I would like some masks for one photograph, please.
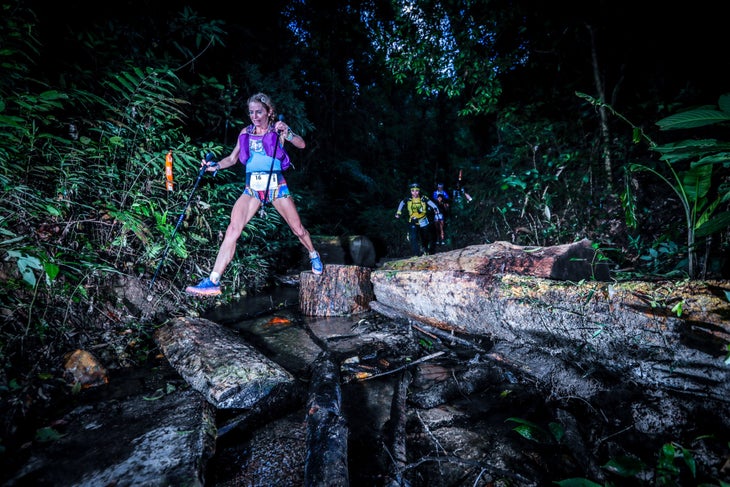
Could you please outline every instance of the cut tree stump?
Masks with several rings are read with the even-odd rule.
[[[366,267],[343,265],[325,265],[324,272],[320,275],[316,275],[310,271],[302,272],[300,276],[299,299],[300,312],[308,316],[343,316],[369,311],[369,303],[374,300],[373,286],[370,280],[371,269]]]

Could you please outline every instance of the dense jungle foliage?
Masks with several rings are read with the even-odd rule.
[[[115,275],[131,275],[149,281],[158,269],[157,282],[175,292],[207,275],[212,266],[233,202],[242,191],[240,169],[199,175],[200,159],[210,151],[218,158],[230,153],[240,129],[248,124],[247,98],[259,90],[271,95],[287,122],[308,141],[306,150],[288,149],[295,167],[286,175],[306,227],[315,235],[367,235],[375,242],[381,259],[407,256],[406,224],[393,215],[410,182],[417,180],[429,195],[439,181],[451,191],[465,188],[474,199],[455,201],[447,221],[449,249],[503,240],[522,245],[548,246],[588,238],[612,265],[615,278],[726,278],[730,98],[719,61],[709,62],[720,44],[720,16],[697,4],[679,14],[663,10],[639,17],[626,2],[591,2],[580,9],[532,6],[534,2],[484,1],[365,2],[273,1],[253,8],[186,1],[174,9],[137,1],[101,5],[83,1],[48,5],[17,0],[3,3],[0,18],[0,183],[1,281],[0,391],[3,419],[0,449],[15,447],[22,420],[69,387],[61,379],[62,354],[79,347],[104,347],[108,367],[143,363],[149,351],[150,324],[112,314],[98,290]],[[275,211],[246,227],[234,261],[223,278],[224,302],[270,285],[275,274],[300,270],[283,256],[300,246]],[[172,152],[174,191],[165,190],[165,157]],[[194,310],[208,304],[190,299],[180,303]]]

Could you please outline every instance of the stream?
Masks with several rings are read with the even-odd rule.
[[[159,478],[161,470],[189,477],[192,473],[178,465],[165,466],[181,455],[178,439],[215,421],[213,457],[201,459],[199,450],[182,448],[196,476],[202,467],[205,487],[330,485],[334,486],[488,486],[519,487],[552,485],[691,486],[726,486],[730,480],[730,436],[712,410],[690,401],[682,408],[683,391],[638,390],[631,384],[604,376],[605,387],[589,400],[568,396],[556,397],[549,385],[535,382],[534,376],[501,360],[498,344],[452,336],[422,323],[404,323],[371,311],[343,317],[309,317],[299,312],[297,287],[282,287],[226,305],[211,307],[201,318],[239,333],[246,343],[290,373],[296,379],[281,399],[247,409],[216,409],[211,420],[200,405],[210,408],[160,354],[145,368],[113,371],[108,386],[85,390],[64,407],[78,412],[67,416],[61,409],[52,425],[64,435],[55,442],[36,443],[24,453],[26,472],[3,486],[36,485],[72,486],[119,485],[179,485]],[[319,358],[325,355],[338,373],[332,382],[341,429],[312,421],[311,397],[323,370]],[[308,474],[317,463],[343,474],[326,482],[308,482]],[[312,447],[312,424],[316,435],[343,449]],[[121,475],[115,469],[133,457],[141,468]],[[155,448],[145,449],[128,438],[152,442]],[[102,478],[114,481],[78,483],[81,478]],[[169,439],[159,431],[175,431]]]
[[[334,485],[373,486],[539,486],[577,477],[603,483],[607,478],[627,486],[653,485],[652,468],[662,442],[634,429],[630,411],[620,409],[625,399],[621,388],[605,393],[601,409],[569,398],[547,398],[535,384],[522,380],[517,373],[486,359],[484,354],[445,341],[371,312],[346,317],[320,318],[302,316],[297,309],[295,290],[279,289],[276,294],[230,307],[214,309],[204,317],[237,330],[251,344],[302,381],[305,388],[313,359],[323,348],[331,352],[340,365],[341,413],[347,428],[347,478]],[[236,418],[236,412],[218,411],[219,434],[215,455],[207,464],[206,486],[302,485],[307,457],[307,408],[303,400],[294,400],[289,408]],[[629,476],[622,466],[607,469],[609,460],[630,455],[640,467]],[[688,481],[693,478],[679,460],[669,478]]]

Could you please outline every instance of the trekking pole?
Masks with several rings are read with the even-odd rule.
[[[261,206],[260,213],[260,217],[263,217],[265,214],[265,206],[267,202],[270,189],[269,187],[270,185],[274,168],[276,155],[278,147],[279,141],[279,136],[278,131],[272,157],[271,165],[268,177],[264,199]],[[284,119],[283,113],[278,116],[278,121],[283,121]]]
[[[202,166],[200,170],[191,192],[187,200],[184,208],[178,219],[171,236],[161,258],[161,259],[150,283],[149,289],[151,290],[160,269],[165,260],[167,253],[179,227],[183,220],[186,211],[201,179],[209,165],[207,164]],[[213,162],[213,154],[209,152],[206,156],[205,161],[208,162]],[[214,176],[217,172],[217,169],[214,173]]]

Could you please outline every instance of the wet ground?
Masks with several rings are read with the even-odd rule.
[[[216,316],[205,316],[238,330],[246,340],[306,383],[312,358],[324,347],[335,354],[341,366],[342,414],[346,421],[349,486],[405,485],[416,486],[535,486],[579,478],[584,485],[603,485],[609,481],[626,486],[654,485],[660,481],[668,485],[698,485],[699,478],[713,486],[729,480],[722,464],[726,433],[697,439],[708,425],[697,424],[688,428],[696,435],[665,438],[652,436],[651,431],[637,431],[637,411],[630,408],[637,392],[620,386],[599,396],[598,406],[567,398],[549,398],[537,387],[467,349],[458,349],[373,313],[326,319],[300,316],[293,291],[281,290],[276,297],[263,298],[259,303],[270,310],[261,312],[253,306],[215,310]],[[300,405],[237,425],[219,438],[215,457],[209,461],[206,486],[229,487],[249,485],[302,485],[306,450],[306,405]],[[400,381],[406,381],[407,400],[399,402],[396,398]],[[695,476],[682,454],[703,465]],[[656,422],[666,421],[673,411],[658,408]],[[668,444],[678,455],[662,453]],[[227,413],[221,411],[220,422],[227,422]],[[425,357],[434,358],[410,365]]]
[[[730,433],[721,427],[713,410],[702,410],[702,405],[680,411],[673,404],[632,388],[630,384],[619,384],[599,394],[590,404],[583,399],[549,397],[540,386],[470,349],[463,349],[371,312],[346,317],[320,318],[302,316],[299,312],[297,287],[279,287],[264,295],[252,296],[231,305],[214,307],[203,317],[237,331],[249,342],[297,377],[306,391],[311,372],[310,365],[323,348],[331,352],[340,366],[342,414],[347,426],[347,485],[357,486],[542,486],[579,478],[577,485],[619,485],[623,486],[688,485],[720,486],[730,481]],[[206,460],[205,487],[270,486],[304,486],[304,466],[307,460],[307,408],[303,397],[296,397],[278,410],[258,411],[245,417],[238,411],[217,410],[216,420],[219,431],[214,456]],[[100,388],[84,394],[85,401],[110,401],[143,391],[161,391],[171,386],[185,388],[183,381],[167,363],[154,363],[150,368],[114,372],[111,388]],[[69,453],[83,459],[83,451]],[[397,393],[406,390],[402,401]]]
[[[249,343],[297,377],[300,386],[274,409],[245,411],[217,410],[214,416],[218,430],[213,458],[204,458],[206,487],[269,486],[303,486],[309,451],[307,436],[307,393],[314,361],[326,349],[338,366],[346,440],[347,480],[333,485],[374,486],[525,486],[560,485],[683,486],[723,486],[730,482],[730,434],[716,411],[697,403],[681,409],[682,391],[674,393],[638,390],[630,384],[614,383],[589,401],[572,397],[555,397],[547,388],[471,349],[458,347],[426,332],[370,312],[345,317],[323,318],[303,316],[298,310],[297,287],[277,287],[268,294],[249,297],[232,305],[214,307],[203,317],[239,332]],[[90,390],[73,400],[86,403],[111,402],[139,393],[153,400],[171,388],[184,389],[186,385],[161,355],[148,368],[113,371],[109,387]],[[83,467],[89,443],[64,453]],[[68,482],[42,485],[75,485]]]

